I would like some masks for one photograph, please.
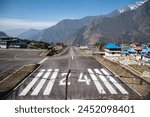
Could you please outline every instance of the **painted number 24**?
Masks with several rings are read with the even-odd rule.
[[[87,83],[85,84],[90,85],[91,80],[86,76],[88,75],[83,75],[83,73],[80,73],[80,75],[78,79],[78,82]],[[59,85],[66,85],[66,79],[67,73],[62,73],[63,78],[64,79],[60,80]],[[68,85],[71,85],[71,82],[68,81]],[[71,75],[70,73],[69,78]]]

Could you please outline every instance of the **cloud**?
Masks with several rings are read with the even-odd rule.
[[[16,28],[28,29],[33,28],[38,29],[42,29],[50,27],[56,24],[58,22],[46,22],[36,21],[32,21],[24,20],[14,19],[0,18],[0,29],[5,29],[3,30],[10,29],[18,29]]]

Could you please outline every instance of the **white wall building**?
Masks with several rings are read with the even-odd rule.
[[[111,43],[107,44],[105,46],[105,54],[106,58],[107,56],[112,57],[116,57],[121,56],[121,47],[115,44]]]
[[[0,41],[0,48],[7,48],[7,42],[5,41]]]

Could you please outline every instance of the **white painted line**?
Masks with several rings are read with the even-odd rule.
[[[115,90],[107,80],[106,77],[103,76],[101,72],[97,69],[94,69],[97,74],[100,74],[98,75],[99,77],[107,88],[110,92],[112,94],[117,94],[116,90]]]
[[[47,57],[43,59],[39,62],[37,63],[40,64],[41,64],[45,62],[49,57]]]
[[[118,88],[118,91],[119,89],[122,94],[129,94],[116,80],[111,76],[110,75],[105,69],[101,69],[101,70],[105,75],[109,75],[106,77],[109,78],[112,83]]]
[[[101,70],[106,76],[110,76],[111,74],[108,73],[105,69],[101,69]]]
[[[72,57],[72,61],[74,59],[73,55]]]
[[[83,73],[81,73],[79,77],[80,80],[83,76]]]
[[[45,69],[42,69],[37,75],[27,86],[19,95],[20,96],[25,96],[33,86],[41,76],[45,71]]]
[[[88,69],[88,71],[96,87],[100,94],[106,94],[105,90],[103,88],[100,83],[99,83],[97,78],[94,74],[94,72],[90,69]]]
[[[16,57],[24,53],[23,51],[22,53],[20,53],[14,56],[14,59],[19,60],[23,60]]]
[[[55,69],[55,70],[46,88],[43,94],[44,95],[50,95],[52,88],[54,84],[56,78],[59,71],[59,69]]]
[[[50,74],[52,70],[53,69],[48,69],[43,78],[42,80],[41,78],[41,80],[34,90],[31,94],[32,96],[37,95],[38,95],[41,89],[45,83]]]

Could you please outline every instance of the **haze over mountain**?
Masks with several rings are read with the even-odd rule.
[[[82,19],[76,20],[77,19],[73,20],[67,19],[62,21],[57,24],[56,25],[38,32],[38,30],[37,32],[39,33],[35,34],[35,31],[32,30],[30,30],[26,32],[22,33],[24,34],[19,35],[19,38],[26,38],[24,37],[29,38],[35,40],[40,40],[50,42],[64,42],[65,39],[69,36],[75,32],[79,29],[86,25],[90,24],[94,19],[98,18],[98,16],[89,17],[91,16],[87,17],[86,17]]]
[[[12,37],[16,37],[20,35],[22,33],[23,33],[29,29],[11,29],[9,30],[4,30],[4,32],[8,35]]]
[[[22,33],[16,37],[23,39],[34,39],[32,37],[40,32],[41,32],[41,30],[31,29],[27,31]]]
[[[57,24],[56,25],[40,31],[27,30],[29,31],[24,32],[17,37],[24,39],[25,38],[26,38],[34,40],[40,40],[48,42],[63,42],[70,36],[81,28],[87,25],[88,25],[94,21],[94,20],[105,17],[111,17],[116,16],[120,14],[119,12],[114,14],[114,12],[111,13],[106,15],[94,16],[88,16],[81,19],[73,19],[75,20],[67,19],[62,21]]]

